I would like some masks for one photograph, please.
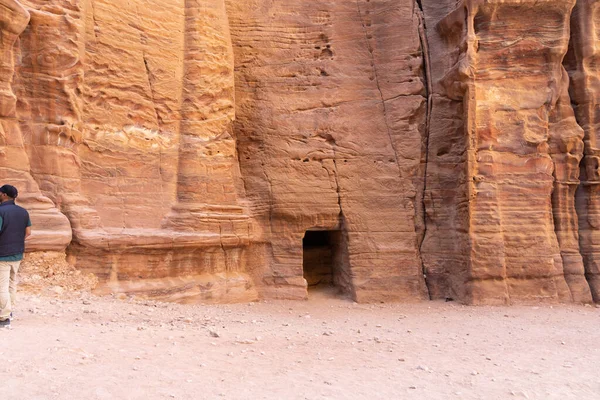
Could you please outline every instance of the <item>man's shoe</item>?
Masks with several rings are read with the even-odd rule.
[[[10,323],[11,323],[10,319],[6,319],[4,320],[0,320],[0,328],[3,328],[10,327]]]

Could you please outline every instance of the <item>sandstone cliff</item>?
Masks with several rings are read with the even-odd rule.
[[[595,69],[597,0],[359,0],[355,1],[301,0],[278,2],[263,0],[131,0],[0,0],[1,57],[0,62],[0,177],[21,189],[20,203],[32,211],[34,234],[27,251],[63,251],[74,266],[99,276],[100,289],[182,302],[251,300],[261,297],[306,298],[308,282],[328,281],[358,301],[415,300],[448,297],[468,303],[502,303],[545,300],[587,302],[600,299],[600,273],[596,262],[598,158],[595,142],[597,74]]]
[[[456,297],[468,302],[491,302],[504,303],[510,300],[548,299],[586,301],[591,299],[578,246],[574,196],[578,181],[578,165],[582,155],[582,131],[575,120],[568,96],[569,79],[562,65],[569,43],[569,18],[574,1],[519,1],[499,2],[463,1],[457,6],[450,0],[447,4],[424,2],[431,53],[441,55],[432,66],[432,78],[434,83],[426,193],[428,231],[422,250],[426,271],[434,296]],[[532,19],[540,23],[533,25],[525,22]]]

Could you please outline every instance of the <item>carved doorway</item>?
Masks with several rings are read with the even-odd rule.
[[[309,294],[313,293],[330,294],[334,296],[339,295],[346,295],[350,294],[351,288],[351,280],[349,269],[346,242],[342,231],[338,230],[307,230],[303,239],[303,273],[307,283]]]

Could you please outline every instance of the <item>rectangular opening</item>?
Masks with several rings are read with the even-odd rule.
[[[342,232],[338,230],[324,231],[309,231],[305,233],[303,240],[303,265],[304,277],[307,282],[309,292],[319,291],[321,292],[330,291],[334,294],[349,294],[351,285],[346,246]]]

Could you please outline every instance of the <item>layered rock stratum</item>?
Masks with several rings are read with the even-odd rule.
[[[599,151],[595,143],[598,120],[597,22],[600,0],[292,0],[287,2],[224,0],[0,0],[0,178],[20,188],[19,202],[32,212],[33,232],[27,251],[63,254],[71,266],[99,277],[98,290],[182,302],[236,302],[261,298],[307,298],[309,284],[333,284],[359,302],[408,301],[444,298],[471,304],[539,301],[582,302],[600,301]]]

